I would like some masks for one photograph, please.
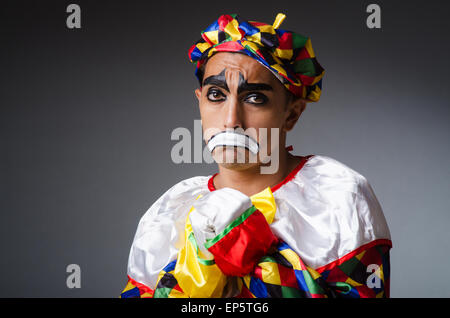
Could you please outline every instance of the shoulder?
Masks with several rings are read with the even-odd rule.
[[[331,207],[340,226],[341,235],[355,235],[359,232],[365,232],[368,239],[387,238],[391,238],[381,205],[378,200],[372,187],[367,178],[358,172],[339,161],[330,157],[321,155],[316,155],[311,157],[297,177],[307,184],[323,198]]]
[[[320,196],[322,200],[329,200],[331,204],[337,204],[343,199],[347,200],[351,197],[373,195],[373,191],[366,177],[343,163],[333,158],[322,155],[311,155],[306,157],[306,161],[300,163],[301,168],[296,173],[286,184],[281,187],[279,192],[285,192],[291,194],[296,191],[308,191],[309,195],[314,196]]]
[[[178,219],[181,215],[185,213],[186,207],[192,204],[198,196],[207,192],[208,192],[207,183],[210,177],[211,176],[197,176],[191,178],[185,179],[175,184],[166,191],[153,203],[140,219],[138,231],[144,226],[146,222],[161,218],[170,218],[174,220]]]
[[[378,240],[390,240],[390,232],[381,206],[367,178],[345,164],[331,157],[320,155],[312,155],[304,164],[293,179],[274,193],[280,208],[279,215],[293,218],[298,225],[300,233],[295,241],[301,255],[302,250],[310,264],[315,267],[321,266],[341,257],[363,245]],[[314,242],[314,248],[300,241],[300,236],[302,241]]]
[[[296,176],[307,178],[314,179],[320,178],[322,182],[320,186],[329,186],[332,190],[334,185],[337,189],[354,190],[355,185],[363,185],[367,184],[367,179],[361,174],[340,161],[330,157],[322,155],[312,155],[305,164],[301,172]],[[342,183],[343,180],[350,182],[346,184]],[[349,186],[351,188],[346,188],[345,186]]]

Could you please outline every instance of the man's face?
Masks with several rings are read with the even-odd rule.
[[[205,142],[207,142],[215,132],[239,128],[244,130],[249,136],[258,141],[261,147],[266,147],[268,156],[273,151],[278,151],[278,145],[271,144],[271,128],[279,129],[279,137],[276,143],[284,147],[286,131],[292,129],[305,106],[304,100],[295,102],[291,102],[287,91],[278,79],[266,68],[252,58],[243,54],[224,52],[214,54],[208,61],[204,74],[202,88],[195,91],[199,104]],[[235,158],[243,152],[246,159],[245,163],[221,163],[229,168],[244,169],[260,164],[260,159],[255,163],[248,163],[249,151],[242,148],[218,147],[213,151],[212,155],[216,162],[224,162],[224,156]],[[265,136],[261,133],[260,128],[265,128],[267,132]]]

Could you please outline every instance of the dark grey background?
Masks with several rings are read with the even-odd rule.
[[[0,232],[1,238],[0,297],[117,297],[125,285],[128,253],[140,217],[165,190],[182,179],[216,172],[213,164],[172,164],[170,132],[177,127],[193,128],[193,119],[199,119],[194,93],[197,83],[186,51],[200,36],[201,31],[223,13],[238,13],[247,19],[272,23],[278,11],[288,15],[282,27],[310,36],[318,59],[326,70],[321,101],[309,105],[289,139],[298,154],[320,154],[333,157],[365,175],[372,185],[382,205],[391,230],[394,247],[391,253],[391,292],[393,297],[450,297],[448,244],[450,240],[449,145],[449,1],[276,1],[196,1],[194,5],[186,1],[2,1],[0,8],[0,101],[1,109]],[[370,30],[365,25],[366,5],[376,3],[382,7],[382,30]],[[82,11],[82,30],[66,29],[66,6],[73,2],[80,4]],[[65,267],[72,263],[81,265],[81,289],[67,289]]]

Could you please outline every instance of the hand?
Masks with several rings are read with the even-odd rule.
[[[230,188],[223,188],[211,192],[194,202],[194,210],[190,213],[189,218],[191,223],[195,238],[200,249],[205,255],[210,255],[209,251],[204,246],[208,239],[212,239],[218,235],[234,220],[253,205],[249,197],[237,190]]]

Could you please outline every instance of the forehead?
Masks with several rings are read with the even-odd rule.
[[[239,71],[248,82],[259,82],[272,83],[275,81],[279,82],[278,80],[269,70],[254,59],[244,54],[240,53],[222,52],[218,52],[211,57],[206,64],[204,78],[221,73],[225,68],[228,70],[234,70]]]

